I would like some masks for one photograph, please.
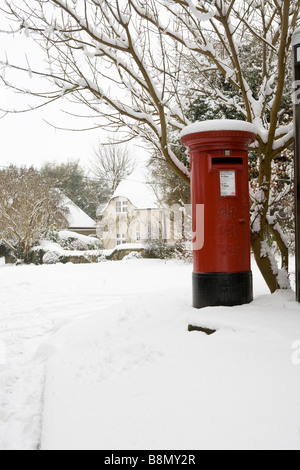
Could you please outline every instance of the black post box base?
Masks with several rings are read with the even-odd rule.
[[[193,306],[198,309],[211,306],[233,306],[247,304],[251,303],[253,300],[253,284],[252,271],[247,272],[233,273],[193,273]]]

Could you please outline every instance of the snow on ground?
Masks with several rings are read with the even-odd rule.
[[[189,449],[300,449],[300,366],[292,361],[293,345],[300,337],[300,306],[294,302],[293,293],[282,291],[271,296],[254,267],[255,301],[250,305],[231,308],[212,308],[196,311],[191,306],[191,266],[177,261],[132,260],[91,265],[73,265],[0,267],[0,314],[0,449]],[[189,323],[218,330],[211,336],[186,330]]]

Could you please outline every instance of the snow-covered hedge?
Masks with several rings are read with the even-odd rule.
[[[102,241],[97,238],[80,234],[70,231],[65,230],[63,231],[57,231],[52,228],[49,232],[48,237],[49,241],[57,243],[65,250],[76,251],[80,251],[97,250],[102,249]]]
[[[150,240],[146,242],[145,251],[145,255],[147,258],[166,259],[180,259],[191,263],[192,257],[192,248],[191,244],[186,241],[181,241],[169,243],[169,242],[162,240]]]
[[[71,262],[75,264],[84,263],[96,263],[102,261],[102,241],[96,238],[79,234],[69,231],[62,231],[58,232],[54,229],[50,229],[47,240],[42,240],[39,245],[33,249],[33,259],[36,264],[42,263],[45,264],[50,264],[65,263]]]

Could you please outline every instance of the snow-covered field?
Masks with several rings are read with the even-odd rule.
[[[228,308],[212,308],[196,311],[191,306],[191,266],[177,261],[130,260],[87,265],[0,267],[0,399],[0,449],[178,449],[300,449],[300,367],[296,341],[300,341],[300,306],[294,302],[293,293],[281,291],[271,297],[254,265],[255,301],[247,306]],[[197,332],[187,332],[189,323],[215,329],[216,333],[210,336]]]

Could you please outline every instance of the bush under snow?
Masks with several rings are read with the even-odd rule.
[[[142,259],[143,258],[141,254],[141,253],[134,251],[133,251],[123,258],[123,261],[126,260],[138,259]]]
[[[60,261],[60,254],[54,251],[48,251],[43,257],[43,264],[49,264],[47,265],[56,264]]]

